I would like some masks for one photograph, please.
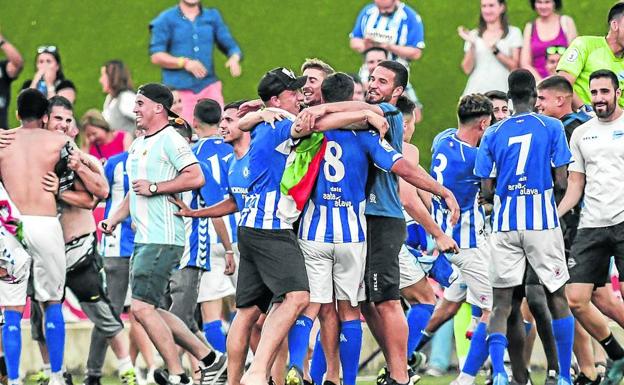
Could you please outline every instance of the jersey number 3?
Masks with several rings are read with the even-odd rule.
[[[519,155],[516,167],[516,175],[520,175],[524,174],[529,151],[531,142],[532,134],[531,133],[519,136],[510,137],[508,141],[508,147],[519,143],[520,147]]]

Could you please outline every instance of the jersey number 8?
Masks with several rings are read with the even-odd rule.
[[[324,156],[325,163],[323,169],[325,178],[328,182],[335,183],[340,182],[344,178],[345,174],[345,168],[343,164],[340,159],[343,153],[342,147],[338,143],[330,140],[327,144],[326,149]]]

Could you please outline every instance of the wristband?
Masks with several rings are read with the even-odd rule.
[[[225,254],[234,254],[233,250],[227,250],[226,249]]]
[[[188,60],[187,58],[183,57],[179,57],[178,60],[178,66],[180,69],[184,68]]]

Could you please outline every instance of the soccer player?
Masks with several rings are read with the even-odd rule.
[[[484,95],[492,102],[493,106],[493,118],[491,124],[493,124],[510,116],[511,112],[509,108],[507,94],[501,91],[493,90],[485,93]]]
[[[624,3],[618,2],[610,8],[607,19],[609,30],[606,36],[580,36],[573,40],[563,55],[557,67],[558,74],[564,76],[573,86],[574,92],[573,107],[577,109],[584,105],[591,105],[591,95],[589,91],[589,77],[594,71],[606,68],[621,76],[624,71],[624,61],[620,60],[624,52],[624,36],[621,31],[624,27]],[[624,106],[624,98],[620,97],[619,101],[620,106]]]
[[[619,173],[624,157],[624,147],[618,143],[624,135],[621,127],[624,120],[622,108],[618,104],[621,94],[617,75],[609,70],[599,70],[592,73],[589,78],[589,90],[596,117],[575,129],[570,142],[574,162],[569,166],[568,188],[557,210],[561,217],[579,204],[582,196],[583,202],[578,229],[570,254],[570,282],[567,289],[568,300],[575,316],[581,324],[603,347],[608,355],[614,362],[602,383],[611,385],[618,384],[624,375],[624,351],[611,332],[605,320],[590,301],[594,287],[604,285],[609,275],[609,259],[614,254],[618,267],[621,263],[624,242],[622,228],[624,221],[624,214],[621,194],[614,193],[622,190],[621,178],[612,172]]]
[[[507,320],[510,315],[514,288],[522,284],[527,260],[547,289],[548,304],[553,318],[552,324],[557,347],[559,363],[559,384],[571,384],[570,373],[574,324],[565,295],[565,284],[569,276],[564,254],[563,239],[556,214],[551,167],[554,168],[556,188],[565,188],[566,166],[570,161],[571,155],[566,143],[562,124],[558,120],[532,113],[536,97],[535,80],[528,70],[515,70],[508,78],[510,96],[516,111],[510,118],[502,121],[489,128],[483,136],[476,158],[475,172],[482,180],[482,194],[487,201],[494,201],[492,247],[491,255],[495,258],[490,265],[490,277],[493,288],[493,308],[488,327],[488,346],[493,368],[494,385],[508,384],[508,379],[503,362],[503,356],[507,343]]]

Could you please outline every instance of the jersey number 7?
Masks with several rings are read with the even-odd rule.
[[[508,141],[508,147],[519,143],[520,147],[519,155],[516,168],[516,175],[520,175],[524,174],[529,151],[531,142],[532,134],[531,133],[523,135],[510,137]]]

